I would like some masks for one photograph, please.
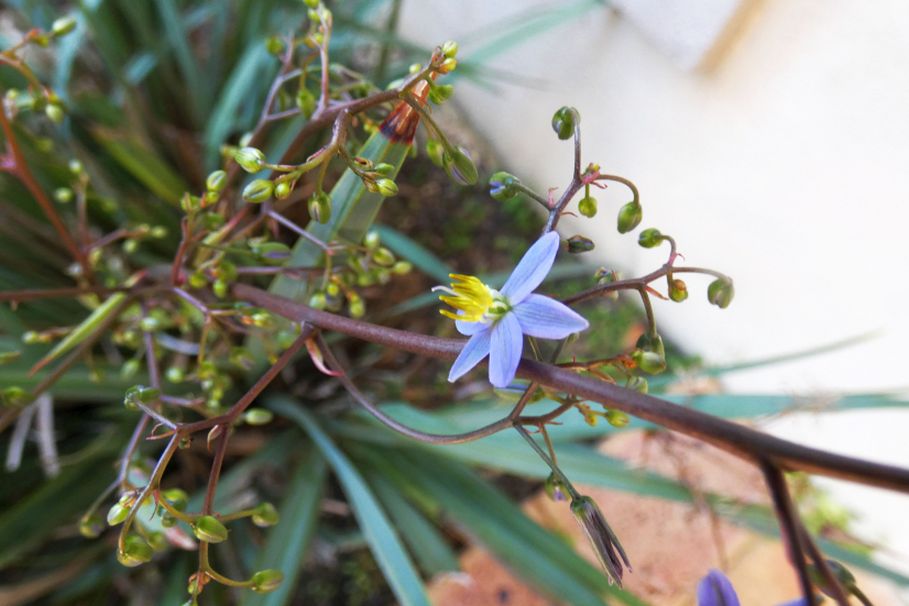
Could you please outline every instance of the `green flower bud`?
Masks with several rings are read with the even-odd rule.
[[[630,421],[629,416],[623,412],[615,410],[608,410],[605,416],[608,423],[614,427],[622,428],[628,425]]]
[[[182,511],[187,507],[189,499],[188,495],[184,490],[177,488],[171,488],[161,492],[161,494],[171,505],[175,509]]]
[[[450,178],[462,185],[472,185],[476,183],[478,178],[478,172],[473,162],[465,149],[460,147],[446,150],[442,158],[444,167]]]
[[[648,351],[637,349],[632,354],[632,358],[639,368],[643,371],[649,374],[658,374],[664,371],[666,367],[666,361],[664,356],[654,351]]]
[[[565,106],[556,111],[552,119],[552,127],[559,139],[566,140],[572,137],[576,127],[580,120],[577,110],[571,107]]]
[[[315,9],[318,8],[319,4],[319,0],[304,0],[307,7],[311,9]]]
[[[130,508],[116,502],[109,510],[106,517],[106,520],[109,526],[116,526],[123,522],[129,515]]]
[[[325,309],[327,302],[325,294],[321,293],[314,293],[310,298],[308,303],[310,307],[319,310]]]
[[[286,261],[289,257],[291,253],[290,248],[285,244],[281,242],[265,242],[255,247],[254,252],[270,264],[280,264]]]
[[[433,139],[429,139],[426,144],[426,153],[432,163],[439,167],[445,167],[445,149],[443,144],[441,141]]]
[[[258,593],[267,593],[273,591],[279,587],[283,579],[283,575],[279,570],[271,569],[267,569],[256,572],[251,579],[251,589]]]
[[[568,238],[568,253],[577,254],[587,252],[593,250],[595,246],[592,240],[580,235],[576,235]]]
[[[192,273],[189,277],[188,282],[190,287],[195,289],[199,289],[203,288],[208,284],[208,280],[204,273],[200,271]]]
[[[168,231],[166,227],[162,226],[153,226],[150,232],[151,237],[158,239],[162,239],[168,236]]]
[[[282,54],[285,49],[285,45],[283,40],[278,36],[270,36],[265,40],[265,45],[267,52],[273,55],[278,56]]]
[[[139,360],[135,359],[128,360],[121,366],[120,373],[121,378],[128,379],[134,376],[138,372],[140,365]]]
[[[450,57],[442,61],[442,62],[437,69],[438,73],[443,74],[447,74],[455,70],[458,64],[457,59]]]
[[[631,231],[639,225],[642,219],[642,206],[638,203],[633,201],[624,205],[619,211],[617,225],[618,232],[623,234]]]
[[[165,528],[171,528],[177,525],[178,520],[170,514],[164,513],[160,518],[161,525]]]
[[[147,539],[148,542],[153,551],[159,552],[165,550],[168,544],[164,532],[153,532],[148,534]]]
[[[289,197],[292,191],[291,184],[287,181],[281,181],[275,184],[274,195],[277,200],[283,200]]]
[[[395,168],[393,165],[386,163],[378,163],[373,167],[373,171],[383,176],[391,176],[395,173]]]
[[[137,535],[128,535],[124,540],[124,547],[122,551],[118,550],[117,557],[118,561],[123,565],[129,567],[136,567],[151,560],[153,553],[152,547],[141,537]]]
[[[629,378],[626,384],[626,388],[634,390],[640,393],[647,394],[649,389],[648,381],[644,378],[639,376],[633,376]]]
[[[597,200],[591,196],[586,196],[579,201],[578,207],[580,214],[586,217],[591,218],[595,216],[597,212]]]
[[[357,299],[349,301],[349,312],[352,318],[362,318],[365,314],[365,305],[362,299]]]
[[[375,184],[378,193],[384,197],[390,197],[396,195],[398,192],[398,188],[396,184],[393,180],[386,178],[381,178],[376,181]]]
[[[234,159],[243,170],[249,173],[255,173],[261,170],[266,162],[266,158],[263,152],[257,148],[249,147],[243,147],[234,153]]]
[[[558,476],[554,473],[550,473],[544,483],[544,490],[549,498],[555,501],[563,501],[567,499],[568,492],[564,484]]]
[[[657,228],[647,228],[639,234],[638,242],[641,247],[648,248],[653,248],[659,246],[663,239],[663,236]]]
[[[75,176],[81,175],[84,169],[82,163],[78,160],[74,159],[69,161],[68,166],[69,171]]]
[[[388,249],[384,247],[380,247],[372,253],[372,260],[379,265],[389,267],[393,265],[396,260],[394,254]]]
[[[133,254],[138,250],[139,244],[138,240],[133,238],[129,238],[123,241],[122,248],[123,252],[127,254]]]
[[[60,105],[56,103],[49,103],[44,109],[46,115],[53,123],[58,124],[62,122],[65,117],[65,113]]]
[[[19,386],[12,386],[4,389],[0,395],[0,403],[7,407],[18,408],[24,406],[29,403],[31,399],[28,392]]]
[[[441,104],[451,97],[454,91],[454,87],[449,84],[445,84],[441,85],[435,85],[430,88],[429,99],[436,104]]]
[[[185,379],[185,374],[183,370],[178,367],[173,366],[166,369],[165,376],[168,382],[175,384],[182,383]]]
[[[391,269],[394,274],[399,275],[405,275],[409,273],[412,269],[412,264],[407,261],[399,261],[393,264]]]
[[[214,211],[205,212],[200,215],[205,230],[214,231],[220,228],[225,222],[225,217],[221,214]]]
[[[676,302],[681,302],[688,298],[688,292],[686,283],[680,279],[673,279],[670,284],[669,293],[669,298]]]
[[[227,182],[227,173],[223,170],[216,170],[209,174],[206,180],[206,187],[207,191],[217,194],[223,190]]]
[[[97,538],[105,528],[104,521],[95,511],[82,516],[79,523],[79,530],[81,535],[86,538]]]
[[[297,93],[295,101],[296,104],[305,118],[310,118],[314,112],[316,107],[317,101],[312,92],[303,86]]]
[[[76,28],[77,22],[75,18],[70,16],[66,17],[62,17],[55,20],[52,25],[51,30],[52,35],[56,37],[61,37],[71,32]]]
[[[224,299],[228,295],[229,291],[229,283],[222,279],[218,278],[213,282],[212,287],[212,291],[218,299]]]
[[[708,301],[713,304],[723,309],[729,306],[734,296],[734,287],[731,280],[722,278],[718,278],[708,285]]]
[[[453,58],[458,54],[459,46],[457,42],[449,40],[442,44],[440,48],[441,52],[445,57],[449,58]]]
[[[515,176],[507,172],[502,171],[498,171],[489,178],[490,196],[497,201],[506,201],[512,198],[519,193],[518,185],[520,182]]]
[[[256,507],[252,515],[252,520],[255,525],[261,527],[267,527],[276,525],[279,520],[279,514],[275,508],[271,503],[265,502]]]
[[[125,393],[123,402],[125,407],[132,409],[137,408],[137,403],[148,404],[157,400],[160,395],[160,390],[152,387],[148,387],[140,385],[134,385],[128,389]]]
[[[252,203],[261,203],[270,199],[274,192],[274,184],[270,181],[266,179],[255,179],[246,186],[242,193],[242,198],[246,201]]]
[[[273,413],[267,409],[259,408],[251,408],[245,412],[243,416],[246,423],[250,425],[257,426],[265,425],[271,422],[273,418]]]
[[[201,198],[192,195],[187,192],[181,197],[180,204],[181,210],[185,213],[190,214],[198,212],[201,207]]]
[[[381,240],[379,232],[374,230],[368,231],[364,239],[363,244],[366,248],[370,250],[374,250],[380,246]]]
[[[74,197],[73,191],[70,188],[63,187],[57,188],[54,192],[54,197],[58,202],[62,204],[66,204],[72,201]]]
[[[326,192],[318,191],[313,193],[308,202],[308,208],[310,216],[313,220],[322,223],[327,223],[331,216],[331,198]]]
[[[139,324],[140,328],[143,332],[154,332],[161,329],[161,322],[156,318],[152,316],[146,316],[141,319]]]
[[[228,537],[228,530],[218,519],[210,515],[206,515],[197,519],[192,526],[194,535],[200,540],[210,543],[219,543],[225,541]]]

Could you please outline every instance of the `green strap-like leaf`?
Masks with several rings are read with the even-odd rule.
[[[400,603],[404,606],[429,606],[429,601],[421,579],[392,525],[358,470],[322,429],[312,414],[290,400],[276,398],[268,402],[269,407],[300,425],[315,443],[333,470],[345,493],[361,529],[379,566]]]

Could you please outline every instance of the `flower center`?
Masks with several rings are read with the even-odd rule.
[[[474,276],[458,274],[449,274],[452,280],[451,287],[437,286],[432,290],[447,293],[439,296],[441,301],[452,307],[454,311],[445,309],[440,310],[441,314],[452,319],[470,322],[479,322],[487,320],[496,320],[509,311],[511,307],[506,298],[497,291],[484,284],[480,279]]]

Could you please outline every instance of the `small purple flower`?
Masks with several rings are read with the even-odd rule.
[[[548,297],[532,293],[541,283],[552,267],[559,247],[559,235],[550,231],[532,245],[521,259],[500,291],[491,288],[474,276],[451,274],[453,281],[450,287],[435,287],[446,293],[439,298],[456,311],[441,310],[442,314],[456,320],[456,327],[460,333],[470,338],[451,368],[448,379],[452,382],[460,378],[489,355],[489,380],[496,387],[505,388],[513,381],[522,353],[524,335],[547,339],[561,339],[587,328],[589,324],[584,318],[563,304]]]
[[[739,600],[731,582],[720,570],[712,569],[700,581],[697,588],[697,606],[740,606]],[[800,598],[778,606],[808,606],[804,597]]]

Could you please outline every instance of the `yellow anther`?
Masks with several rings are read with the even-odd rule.
[[[443,288],[447,295],[441,295],[440,300],[452,307],[456,311],[440,310],[441,314],[452,319],[473,322],[481,321],[494,300],[493,291],[475,276],[457,274],[448,275],[453,281],[450,288]]]

